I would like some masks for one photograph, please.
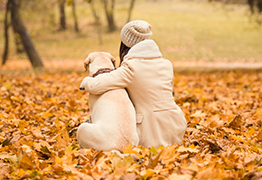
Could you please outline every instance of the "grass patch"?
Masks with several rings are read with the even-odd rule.
[[[262,29],[249,17],[248,5],[228,5],[224,6],[218,3],[208,3],[204,1],[199,2],[191,1],[172,0],[168,1],[153,1],[143,0],[136,2],[132,16],[132,20],[137,19],[142,19],[151,23],[153,27],[153,38],[158,44],[164,56],[170,60],[181,61],[236,62],[257,62],[262,60],[262,40]],[[76,34],[73,30],[73,21],[71,7],[67,7],[67,22],[69,29],[63,32],[54,32],[55,27],[50,19],[54,18],[54,22],[58,24],[58,14],[56,6],[44,11],[34,11],[24,10],[22,14],[24,21],[40,55],[44,60],[63,59],[70,59],[75,60],[84,59],[90,52],[97,51],[105,51],[110,52],[113,56],[118,57],[120,39],[119,35],[121,27],[126,23],[127,16],[128,2],[116,0],[115,19],[119,30],[108,34],[104,15],[101,5],[97,13],[101,16],[103,28],[103,45],[99,45],[98,37],[91,12],[89,4],[78,3],[76,8],[79,21],[80,34]],[[13,37],[11,37],[10,53],[9,59],[23,59],[27,58],[25,54],[20,55],[16,55]],[[0,12],[0,34],[3,34],[3,24],[4,12]],[[4,40],[2,35],[0,38],[0,53],[3,53]]]

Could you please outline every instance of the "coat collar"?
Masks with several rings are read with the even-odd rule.
[[[153,40],[149,39],[150,40],[145,40],[138,43],[132,47],[124,58],[124,61],[134,58],[150,59],[157,58],[161,58],[162,56],[161,52],[160,52],[159,48],[155,42]]]

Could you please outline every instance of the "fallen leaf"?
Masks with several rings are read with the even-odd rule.
[[[234,129],[240,128],[239,127],[242,125],[243,121],[242,123],[242,119],[241,115],[236,115],[238,116],[235,116],[233,120],[230,122],[229,123],[229,127],[233,128]]]
[[[256,136],[259,141],[262,141],[262,130],[260,129]]]

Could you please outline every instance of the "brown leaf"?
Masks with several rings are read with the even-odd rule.
[[[164,161],[164,163],[168,165],[168,164],[173,162],[179,155],[180,154],[175,153],[176,149],[176,147],[172,146],[171,147],[169,146],[167,147],[163,150],[163,151],[160,156],[160,159]]]
[[[210,149],[212,153],[216,153],[220,151],[221,149],[222,151],[222,147],[217,144],[218,143],[211,141],[213,140],[205,140],[205,142],[209,145],[209,149]]]
[[[155,168],[159,161],[159,159],[163,151],[161,150],[159,150],[157,155],[152,157],[152,155],[150,159],[149,160],[149,164],[148,162],[147,168],[154,169]]]
[[[11,145],[11,140],[13,139],[12,135],[11,137],[6,137],[8,138],[4,139],[5,140],[1,143],[3,147],[6,146]]]
[[[204,113],[200,110],[197,111],[193,114],[190,116],[193,117],[202,118],[206,116],[206,113]]]
[[[22,150],[18,157],[19,161],[19,167],[25,170],[34,169],[38,169],[39,167],[39,161],[36,154],[29,146],[25,145],[24,144],[21,148]]]
[[[228,124],[230,128],[237,129],[241,126],[243,122],[242,123],[242,119],[241,115],[236,115],[238,116],[235,116],[233,120],[230,122],[228,123],[230,124]]]
[[[76,138],[77,127],[88,119],[90,112],[88,105],[89,94],[78,91],[79,84],[86,75],[78,72],[54,72],[50,73],[45,71],[40,73],[6,73],[1,71],[0,82],[0,179],[44,179],[48,180],[61,179],[103,179],[107,180],[124,179],[184,179],[261,179],[262,166],[261,168],[262,116],[262,88],[262,72],[256,70],[212,72],[175,72],[174,77],[174,88],[176,92],[174,99],[185,115],[188,125],[181,145],[174,144],[166,147],[152,148],[146,148],[141,145],[137,147],[130,145],[124,148],[126,154],[114,157],[113,153],[89,149],[80,148]],[[31,64],[27,61],[10,59],[11,64],[17,66],[27,62],[29,68]],[[133,159],[129,154],[137,156]]]
[[[58,174],[59,174],[64,170],[63,166],[56,163],[53,163],[52,165],[52,169]]]
[[[234,130],[230,128],[224,127],[220,128],[223,130],[227,133],[236,134],[235,130]]]
[[[11,141],[12,143],[15,142],[16,142],[23,136],[19,134],[16,135],[14,135]]]
[[[0,168],[1,166],[0,171],[0,179],[6,179],[4,178],[5,176],[6,175],[10,172],[10,168],[9,165],[5,164],[0,162]]]
[[[134,180],[139,177],[139,176],[134,173],[127,173],[129,174],[124,174],[121,178],[121,179],[126,180]]]
[[[243,180],[260,180],[262,177],[262,172],[256,172],[253,170],[249,172],[244,174],[244,176]]]
[[[261,128],[256,136],[259,141],[262,141],[262,130]]]
[[[41,132],[42,131],[37,128],[36,128],[32,130],[31,129],[32,134],[37,138],[42,139],[44,139],[44,137]]]

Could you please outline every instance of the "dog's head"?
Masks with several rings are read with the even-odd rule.
[[[89,70],[89,76],[92,76],[97,71],[102,68],[107,68],[114,69],[115,67],[115,59],[110,53],[104,52],[92,52],[94,53],[90,53],[87,58],[86,58],[84,63],[84,67],[86,71]]]

